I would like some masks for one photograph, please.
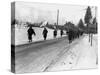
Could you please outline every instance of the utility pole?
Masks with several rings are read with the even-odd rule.
[[[59,8],[57,11],[57,24],[58,26],[59,14]]]

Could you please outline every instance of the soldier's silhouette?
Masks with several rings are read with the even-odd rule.
[[[61,38],[63,34],[63,32],[62,28],[60,32]]]
[[[33,34],[36,35],[35,30],[34,32],[34,28],[33,30],[31,25],[27,31],[28,33],[28,38],[29,42],[32,42],[32,36]]]
[[[70,30],[68,32],[68,37],[69,43],[71,43],[73,38],[73,32],[74,31]]]
[[[44,40],[46,40],[48,31],[45,27],[43,31],[43,36]]]
[[[54,37],[55,39],[57,35],[57,30],[55,29],[53,33]]]

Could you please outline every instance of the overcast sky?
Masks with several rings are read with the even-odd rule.
[[[76,24],[78,23],[81,18],[84,19],[84,17],[86,10],[87,6],[74,5],[60,4],[56,4],[40,3],[35,3],[31,2],[33,3],[28,2],[30,3],[26,2],[16,2],[15,5],[15,11],[16,19],[24,21],[28,21],[33,23],[35,22],[48,21],[48,22],[53,24],[54,23],[56,22],[57,18],[57,11],[59,8],[59,24],[63,24],[67,21],[70,21]],[[92,14],[94,18],[95,13],[95,9],[94,7],[90,7],[92,8]]]

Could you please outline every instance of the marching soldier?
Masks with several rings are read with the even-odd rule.
[[[57,30],[55,29],[53,33],[54,37],[55,39],[57,35]]]
[[[29,42],[32,42],[32,37],[33,33],[35,36],[36,34],[34,30],[33,28],[32,30],[32,26],[30,26],[27,32],[28,32],[28,38]]]
[[[46,30],[48,29],[44,28],[43,33],[44,40],[46,40],[48,31]]]

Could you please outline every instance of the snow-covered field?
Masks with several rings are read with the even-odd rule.
[[[15,40],[15,45],[18,45],[28,43],[28,37],[27,32],[28,28],[22,25],[21,26],[19,25],[15,25],[15,28],[12,28],[12,30],[13,35],[12,33],[12,38],[14,38],[14,37],[15,35]],[[43,34],[42,36],[43,28],[33,27],[34,30],[36,34],[36,36],[33,35],[32,38],[33,36],[33,42],[43,40]],[[53,39],[53,30],[48,28],[47,27],[48,32],[47,37],[47,39]],[[57,34],[58,34],[57,37],[60,37],[60,32],[58,29]],[[12,42],[12,44],[14,44],[14,40]],[[13,32],[14,32],[15,30],[15,34],[14,36],[14,34]]]

